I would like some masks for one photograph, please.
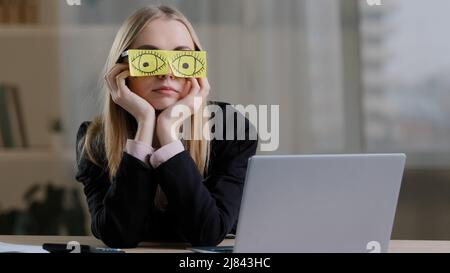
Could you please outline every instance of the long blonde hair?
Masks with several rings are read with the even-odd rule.
[[[122,154],[128,138],[134,138],[137,128],[137,122],[130,114],[118,105],[114,103],[106,86],[103,81],[104,102],[102,115],[94,119],[87,131],[84,142],[81,143],[83,151],[85,151],[88,159],[97,165],[107,170],[111,181],[116,174],[120,163],[122,159]],[[114,66],[120,57],[121,53],[128,49],[147,23],[153,20],[163,17],[179,21],[185,25],[189,31],[195,45],[195,50],[202,50],[199,40],[191,24],[182,13],[171,7],[165,6],[148,6],[138,10],[125,21],[117,33],[104,68],[104,76]],[[190,139],[185,141],[185,145],[201,174],[206,175],[209,158],[209,147],[210,143],[202,135],[201,139],[191,137]],[[203,111],[199,111],[200,115],[193,115],[190,120],[193,127],[196,123],[201,127],[204,122]],[[207,109],[206,102],[203,102],[202,110]]]

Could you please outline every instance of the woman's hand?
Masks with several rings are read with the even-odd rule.
[[[112,99],[116,104],[120,106],[134,117],[138,124],[138,129],[135,140],[138,140],[147,143],[151,146],[153,139],[153,135],[155,127],[155,109],[150,103],[130,90],[126,84],[126,79],[130,76],[128,64],[116,64],[107,74],[105,77]]]
[[[184,87],[188,94],[173,105],[164,110],[158,117],[157,122],[157,134],[161,147],[179,139],[174,132],[178,132],[179,128],[183,123],[184,120],[180,120],[178,115],[183,109],[190,110],[184,118],[188,118],[195,114],[202,109],[202,105],[209,94],[210,88],[209,81],[205,78],[188,78]],[[193,126],[191,126],[191,130],[193,130]]]
[[[130,90],[126,84],[126,80],[130,75],[128,64],[116,64],[107,74],[105,78],[111,94],[112,100],[132,115],[134,116],[138,123],[144,122],[150,119],[155,118],[155,110],[151,104],[147,102],[147,101]]]

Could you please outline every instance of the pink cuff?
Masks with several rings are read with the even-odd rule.
[[[126,145],[125,151],[129,154],[147,164],[148,164],[147,157],[152,155],[154,152],[154,148],[147,144],[142,142],[130,139],[128,139]]]
[[[159,167],[162,164],[167,161],[174,156],[184,151],[185,149],[181,141],[179,140],[168,144],[160,148],[153,153],[150,158],[150,164],[155,168]]]

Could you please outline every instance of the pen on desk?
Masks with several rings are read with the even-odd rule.
[[[94,247],[90,247],[90,253],[126,253],[123,250],[114,248],[104,248]]]

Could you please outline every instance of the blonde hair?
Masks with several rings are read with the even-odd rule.
[[[137,128],[137,123],[133,117],[126,111],[115,103],[112,99],[109,91],[103,82],[104,99],[103,114],[93,120],[87,131],[82,148],[86,153],[87,157],[95,164],[108,170],[111,181],[116,174],[120,163],[122,159],[122,154],[128,138],[134,138]],[[189,32],[195,45],[195,50],[202,50],[199,40],[191,24],[182,13],[171,7],[165,6],[148,6],[138,10],[125,21],[117,33],[104,68],[104,75],[116,64],[120,57],[121,53],[128,49],[144,27],[151,21],[163,17],[179,21],[185,25]],[[185,141],[185,145],[201,174],[206,176],[209,154],[209,141],[203,138],[200,139],[191,137],[190,139]],[[203,119],[202,110],[207,109],[206,102],[203,102],[203,106],[198,115],[192,115],[191,120],[192,127],[196,124],[201,127],[204,121]]]

